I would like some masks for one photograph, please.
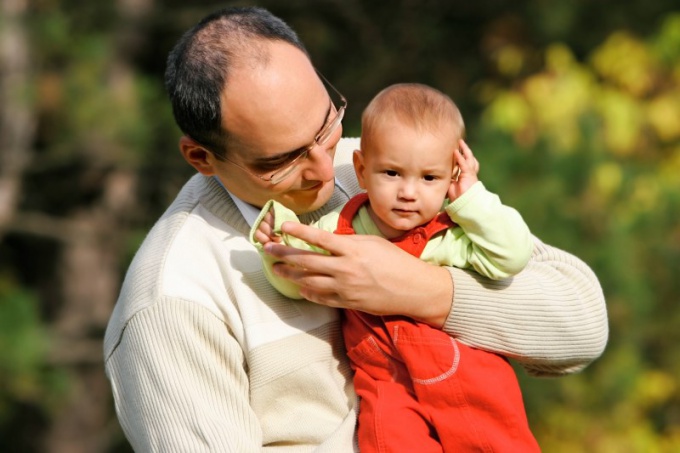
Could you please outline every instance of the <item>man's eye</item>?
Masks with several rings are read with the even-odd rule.
[[[278,162],[270,162],[258,164],[256,168],[261,171],[263,172],[272,171],[276,170],[282,166],[285,165],[285,161],[280,161],[282,162],[276,161]]]
[[[277,159],[264,162],[258,163],[257,168],[264,172],[269,171],[273,171],[285,166],[297,158],[302,153],[291,153],[287,155]]]

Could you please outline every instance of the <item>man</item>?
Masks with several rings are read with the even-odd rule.
[[[280,296],[265,280],[257,252],[248,242],[249,225],[267,199],[276,199],[296,212],[304,222],[315,220],[359,191],[350,160],[357,140],[341,140],[345,98],[317,73],[293,30],[263,9],[245,8],[216,11],[185,34],[169,56],[166,83],[178,124],[184,133],[179,145],[183,158],[198,171],[150,232],[131,265],[106,333],[104,353],[119,420],[132,446],[138,451],[258,451],[262,450],[343,452],[355,450],[354,433],[357,403],[341,336],[337,307],[357,309],[376,314],[403,314],[440,328],[468,344],[514,357],[532,374],[559,375],[580,370],[601,354],[607,339],[606,309],[597,279],[579,259],[536,241],[536,249],[528,268],[513,279],[494,283],[467,271],[430,266],[378,238],[367,236],[338,236],[301,225],[286,224],[287,232],[330,251],[334,256],[312,255],[274,243],[267,249],[277,261],[275,272],[297,283],[307,301],[293,301]]]

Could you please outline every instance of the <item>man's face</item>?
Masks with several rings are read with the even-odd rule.
[[[306,159],[301,159],[293,172],[276,185],[261,179],[255,175],[269,175],[299,155],[299,151],[311,144],[318,133],[337,113],[328,92],[305,54],[289,44],[273,42],[265,44],[270,52],[267,63],[248,64],[234,68],[221,98],[223,123],[239,145],[227,152],[228,161],[215,160],[214,169],[220,180],[229,191],[249,204],[260,207],[269,199],[275,199],[299,214],[318,209],[328,201],[334,190],[334,177],[333,160],[336,146],[342,134],[342,126],[338,128],[325,145],[313,147]]]
[[[371,134],[370,144],[354,156],[355,169],[361,187],[367,191],[370,202],[369,211],[373,220],[384,235],[389,238],[395,238],[414,228],[431,220],[441,209],[451,182],[453,163],[453,155],[456,140],[454,133],[435,135],[426,131],[419,131],[395,121],[391,126],[385,126]]]

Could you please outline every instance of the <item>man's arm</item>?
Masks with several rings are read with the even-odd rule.
[[[395,247],[386,240],[372,236],[339,236],[300,224],[285,223],[282,227],[285,232],[332,252],[332,257],[294,249],[278,244],[268,244],[265,250],[282,262],[274,266],[274,272],[299,284],[303,297],[314,302],[334,307],[356,309],[379,315],[402,314],[443,329],[468,344],[515,358],[533,374],[558,375],[579,371],[601,354],[606,343],[608,332],[606,309],[602,292],[596,277],[582,261],[567,253],[536,241],[534,253],[526,269],[511,279],[493,282],[474,273],[457,269],[432,266]]]
[[[465,343],[517,359],[530,374],[541,376],[557,376],[580,371],[603,353],[608,337],[608,322],[604,296],[596,276],[585,263],[571,254],[545,244],[535,237],[534,253],[526,268],[512,278],[499,281],[488,280],[475,273],[449,267],[455,286],[454,304],[444,326],[445,331],[452,332]]]
[[[258,420],[250,408],[248,378],[244,369],[244,360],[241,348],[221,320],[200,305],[177,301],[166,301],[135,314],[126,327],[120,342],[106,362],[106,371],[111,381],[118,417],[125,433],[135,451],[235,451],[260,451],[262,444],[262,434]]]

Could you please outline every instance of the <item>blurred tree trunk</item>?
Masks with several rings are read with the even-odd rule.
[[[93,171],[98,180],[100,196],[92,203],[79,207],[64,221],[60,221],[59,238],[62,243],[58,273],[60,305],[52,326],[54,340],[51,356],[52,363],[68,371],[71,378],[71,387],[61,415],[53,419],[45,441],[45,449],[50,452],[87,453],[111,450],[115,437],[120,431],[111,409],[111,390],[103,369],[101,339],[118,293],[126,240],[125,235],[131,212],[135,212],[136,200],[134,196],[138,180],[134,170],[120,165],[100,165],[101,150],[116,150],[115,145],[100,137],[92,146],[98,147],[90,155],[87,171]],[[130,57],[144,44],[143,24],[153,6],[153,0],[117,0],[118,16],[114,39],[115,45],[111,57],[104,89],[121,97],[135,97],[134,72]]]
[[[132,208],[136,179],[132,173],[121,170],[113,170],[102,181],[104,194],[98,203],[88,208],[82,208],[63,224],[62,236],[69,238],[63,242],[58,269],[58,276],[61,305],[53,324],[53,342],[50,359],[51,363],[68,372],[71,386],[61,414],[52,420],[49,432],[46,437],[46,451],[58,453],[83,453],[109,451],[112,441],[111,435],[118,429],[111,417],[110,388],[103,369],[101,339],[113,305],[119,290],[124,226],[128,211]]]
[[[0,171],[0,240],[1,242],[16,212],[22,187],[22,178],[31,156],[31,147],[35,131],[35,115],[29,99],[29,82],[31,78],[29,63],[29,52],[25,29],[22,23],[26,13],[27,2],[22,0],[0,0]]]

